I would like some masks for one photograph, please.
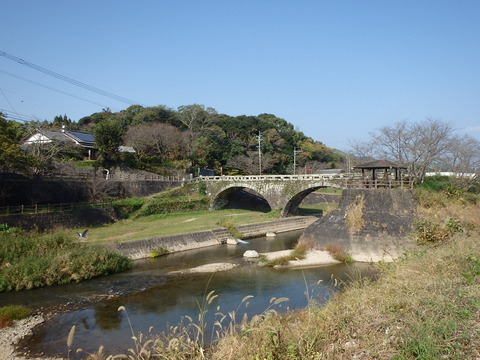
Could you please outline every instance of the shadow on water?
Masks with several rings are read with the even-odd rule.
[[[198,304],[213,289],[218,296],[207,313],[207,322],[211,325],[218,306],[223,314],[236,310],[246,295],[253,295],[248,304],[242,304],[236,318],[240,320],[245,312],[250,317],[263,312],[269,307],[271,298],[287,297],[290,301],[277,304],[276,311],[305,307],[307,303],[306,291],[320,301],[326,301],[334,291],[339,290],[334,285],[332,279],[347,281],[358,271],[368,272],[369,265],[355,265],[351,267],[339,265],[302,269],[275,269],[257,266],[254,262],[244,260],[242,256],[245,251],[253,249],[259,252],[277,251],[294,247],[301,232],[292,232],[272,239],[264,238],[252,239],[248,245],[224,245],[168,255],[158,259],[137,261],[134,268],[127,272],[72,285],[54,287],[28,292],[8,294],[11,303],[22,302],[30,297],[30,305],[35,307],[72,302],[84,302],[78,309],[54,316],[34,330],[34,335],[24,340],[20,347],[27,347],[31,355],[66,356],[66,340],[71,326],[76,325],[76,332],[72,348],[81,348],[91,353],[102,346],[115,353],[126,353],[127,349],[133,346],[130,329],[125,313],[117,311],[120,305],[125,307],[135,332],[147,333],[152,325],[156,333],[166,330],[169,325],[177,325],[186,315],[196,319],[199,312]],[[232,270],[210,274],[173,275],[168,273],[214,262],[232,262],[240,265]],[[80,355],[72,353],[70,358],[81,359]]]

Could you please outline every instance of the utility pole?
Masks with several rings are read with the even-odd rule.
[[[261,136],[261,132],[259,131],[257,136],[258,142],[258,147],[259,165],[259,175],[263,174],[262,173],[262,169],[261,154],[261,140],[262,142]]]
[[[296,147],[294,147],[293,155],[294,157],[293,171],[293,175],[296,175],[296,155],[302,152],[301,150],[296,150]]]

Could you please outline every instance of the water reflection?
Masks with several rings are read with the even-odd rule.
[[[118,311],[119,306],[124,306],[135,332],[147,333],[152,325],[157,333],[166,329],[168,325],[177,325],[186,315],[196,319],[199,312],[199,305],[210,290],[214,290],[219,296],[211,305],[206,319],[209,324],[213,324],[217,306],[224,315],[240,307],[236,318],[241,319],[246,313],[249,318],[266,310],[271,305],[269,299],[287,297],[289,301],[276,305],[275,309],[279,311],[303,307],[307,304],[307,293],[323,302],[336,290],[331,278],[347,280],[356,269],[363,267],[358,265],[352,268],[341,265],[303,269],[276,269],[260,267],[253,263],[243,260],[242,255],[248,249],[254,249],[260,252],[281,250],[293,247],[297,240],[299,233],[281,235],[273,240],[264,238],[252,240],[251,244],[243,246],[221,246],[174,254],[155,260],[144,260],[136,263],[135,269],[126,273],[83,283],[60,287],[45,289],[51,296],[69,293],[69,299],[80,298],[101,292],[123,294],[53,318],[34,330],[35,334],[25,342],[35,355],[42,352],[50,356],[64,356],[67,336],[71,326],[76,325],[77,329],[73,345],[74,349],[81,348],[89,352],[96,351],[101,344],[111,351],[124,353],[132,345],[130,326],[126,318],[126,313]],[[229,271],[206,274],[184,275],[170,275],[170,271],[193,267],[209,263],[228,261],[238,263],[237,267]],[[242,299],[248,295],[254,295],[246,304],[242,304]],[[81,358],[81,355],[72,354],[71,358]]]

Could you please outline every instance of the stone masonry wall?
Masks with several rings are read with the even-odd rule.
[[[157,193],[170,188],[181,185],[181,181],[151,181],[147,180],[131,181],[122,181],[99,179],[88,181],[46,180],[23,180],[16,180],[4,181],[3,185],[6,190],[6,196],[2,203],[9,206],[40,204],[75,203],[89,201],[92,195],[96,193],[101,194],[107,194],[113,197],[142,197]]]

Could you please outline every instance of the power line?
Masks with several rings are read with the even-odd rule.
[[[22,122],[39,121],[39,119],[37,119],[31,116],[17,113],[18,112],[11,112],[5,109],[1,109],[0,107],[0,112],[4,114],[6,119],[18,121]]]
[[[8,99],[4,92],[2,88],[0,88],[0,90],[2,93],[6,101],[10,106],[15,113],[16,111],[15,109]]]
[[[103,108],[108,108],[109,106],[102,104],[83,98],[55,88],[45,85],[39,83],[14,74],[8,72],[0,69],[0,73],[3,73],[21,80],[23,80],[41,87],[43,87],[50,90],[55,91],[62,94],[93,104],[97,105]]]
[[[115,100],[121,102],[131,105],[141,104],[138,102],[109,92],[87,84],[60,74],[37,65],[12,55],[0,50],[0,55],[8,59],[48,75],[69,83],[82,88]]]

